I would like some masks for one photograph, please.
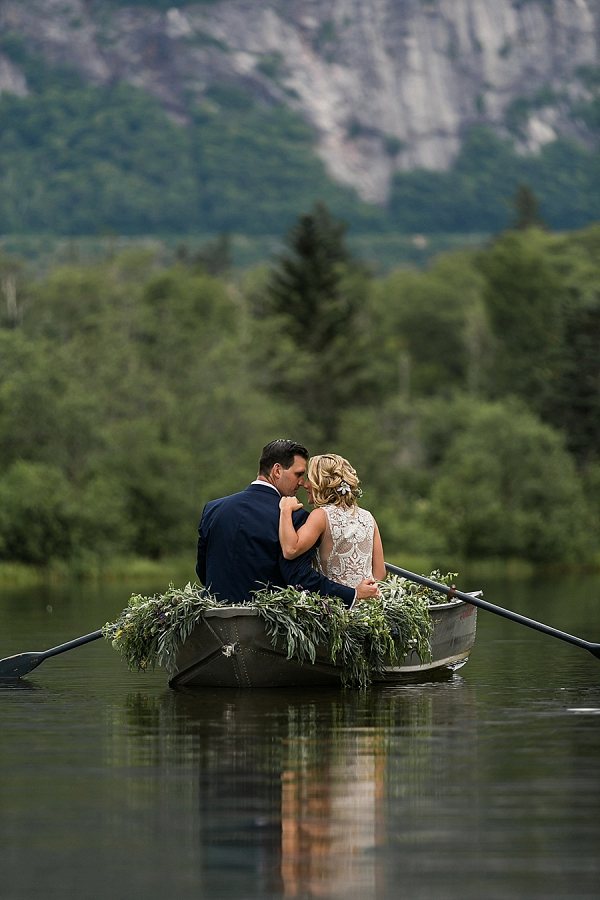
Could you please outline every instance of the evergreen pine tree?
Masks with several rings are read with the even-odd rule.
[[[521,183],[518,188],[512,203],[516,213],[512,228],[518,231],[522,231],[532,226],[547,227],[546,224],[539,214],[538,202],[535,194],[528,185]]]
[[[282,253],[272,274],[268,288],[270,311],[281,320],[283,332],[291,343],[290,354],[285,359],[279,354],[273,381],[274,389],[294,402],[302,402],[312,421],[321,428],[325,441],[334,439],[341,413],[348,404],[359,398],[365,383],[361,350],[365,339],[359,318],[365,302],[366,272],[353,259],[345,243],[346,224],[334,219],[323,203],[317,203],[311,212],[300,217],[285,239],[287,250]]]
[[[591,301],[585,305],[580,305],[569,311],[564,328],[561,365],[554,379],[552,393],[543,411],[545,418],[564,431],[568,448],[572,452],[580,466],[584,467],[600,458],[600,303]]]

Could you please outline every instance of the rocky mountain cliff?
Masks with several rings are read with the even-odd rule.
[[[534,152],[561,133],[589,144],[593,138],[573,112],[576,102],[589,98],[586,75],[600,64],[600,0],[219,0],[168,8],[161,0],[126,5],[115,0],[0,0],[0,32],[22,35],[31,50],[43,54],[50,62],[73,64],[90,82],[106,85],[122,79],[155,95],[173,119],[185,126],[190,105],[203,100],[206,89],[216,82],[241,84],[267,103],[284,102],[300,113],[317,131],[317,149],[330,174],[340,182],[354,186],[366,201],[385,203],[394,171],[416,168],[447,169],[456,157],[466,130],[475,123],[487,124],[501,133],[512,134],[522,152]],[[15,60],[0,54],[0,90],[26,95],[27,81]]]

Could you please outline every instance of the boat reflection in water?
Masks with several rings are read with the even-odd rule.
[[[374,898],[389,896],[383,850],[389,844],[402,800],[436,792],[436,780],[444,777],[438,761],[439,746],[430,739],[435,722],[460,720],[463,738],[465,722],[472,722],[468,688],[458,676],[447,675],[444,683],[394,687],[376,687],[365,693],[327,689],[230,691],[226,689],[169,693],[155,701],[151,711],[142,695],[129,706],[132,725],[139,714],[147,727],[149,714],[156,716],[154,765],[172,767],[178,754],[184,753],[190,791],[195,781],[198,799],[197,821],[188,823],[197,833],[203,898],[293,897]]]

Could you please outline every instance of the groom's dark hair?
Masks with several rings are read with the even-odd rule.
[[[274,465],[279,463],[283,469],[288,469],[293,465],[295,456],[299,456],[307,460],[309,456],[307,449],[302,445],[296,442],[290,440],[280,439],[271,442],[264,447],[259,462],[259,475],[269,476]]]

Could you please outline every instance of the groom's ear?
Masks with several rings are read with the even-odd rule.
[[[275,463],[271,471],[271,477],[277,478],[281,477],[282,472],[283,470],[281,464],[277,463]]]

